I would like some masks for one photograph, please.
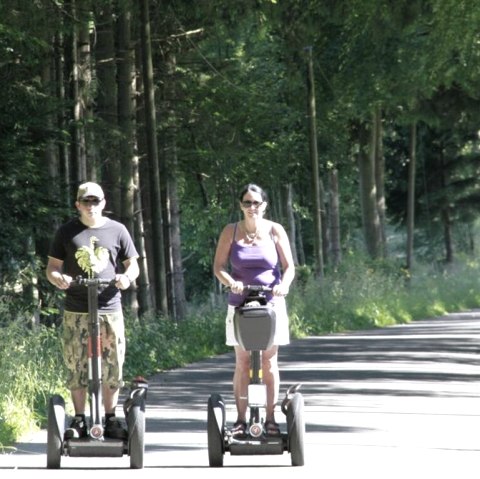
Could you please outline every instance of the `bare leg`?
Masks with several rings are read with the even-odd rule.
[[[275,420],[274,415],[275,407],[278,401],[280,384],[280,381],[278,365],[278,346],[274,346],[262,354],[263,382],[266,384],[267,394],[266,420]]]
[[[119,388],[113,389],[106,385],[103,385],[103,399],[105,414],[114,414],[118,402],[119,392]]]
[[[235,346],[236,359],[235,370],[233,378],[233,388],[237,411],[237,420],[242,421],[246,421],[247,401],[247,396],[249,380],[250,356],[249,352],[244,350],[239,346]]]
[[[71,391],[71,395],[74,408],[75,412],[76,415],[85,414],[86,400],[86,392],[87,392],[85,388],[81,388],[77,389],[72,389]]]
[[[278,401],[279,393],[280,381],[278,365],[278,346],[274,346],[268,350],[262,353],[263,380],[266,385],[267,395],[266,420],[274,420],[274,413],[276,405]],[[243,350],[240,346],[235,346],[236,358],[236,362],[233,382],[233,386],[238,416],[238,420],[246,421],[247,395],[249,380],[250,356],[250,352]]]
[[[111,414],[115,413],[115,410],[118,403],[119,389],[113,389],[103,384],[103,400],[105,412],[107,414]],[[77,389],[71,390],[71,394],[72,400],[74,406],[75,414],[85,414],[86,400],[86,389],[81,388]]]

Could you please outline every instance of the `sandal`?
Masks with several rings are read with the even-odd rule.
[[[280,428],[278,423],[277,423],[273,420],[266,420],[264,424],[264,428],[266,435],[271,436],[280,436]]]
[[[232,436],[237,437],[241,436],[245,436],[246,434],[247,425],[245,421],[241,421],[239,420],[234,423],[232,428],[231,431]]]

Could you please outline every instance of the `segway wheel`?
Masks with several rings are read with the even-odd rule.
[[[128,434],[128,439],[129,443],[128,446],[130,458],[130,469],[142,469],[144,461],[145,433],[145,409],[143,397],[139,404],[135,404],[130,407],[127,418]]]
[[[65,426],[65,403],[62,397],[58,395],[55,395],[50,398],[48,407],[47,428],[47,469],[59,469],[61,464],[61,459],[63,443],[63,438]]]
[[[225,411],[225,405],[221,396],[217,394],[214,394],[209,397],[208,403],[207,422],[209,466],[213,467],[223,467],[224,451]]]
[[[303,396],[299,393],[295,393],[292,398],[288,406],[287,413],[288,443],[289,445],[288,449],[291,455],[291,460],[292,466],[304,466],[304,444],[305,426],[303,414],[304,402]]]

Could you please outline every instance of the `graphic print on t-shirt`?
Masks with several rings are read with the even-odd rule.
[[[75,257],[80,268],[87,273],[88,277],[92,278],[95,273],[99,274],[101,272],[107,267],[109,259],[109,253],[107,249],[100,246],[95,248],[95,244],[100,240],[94,236],[91,236],[89,240],[91,246],[83,246],[79,247],[75,254]]]

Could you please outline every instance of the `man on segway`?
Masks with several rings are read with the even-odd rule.
[[[114,279],[113,284],[102,286],[98,296],[98,311],[100,321],[103,389],[102,393],[105,416],[105,437],[116,439],[127,439],[127,432],[115,414],[120,388],[123,384],[122,372],[125,355],[125,345],[124,322],[121,301],[121,290],[126,290],[139,274],[137,259],[138,255],[132,239],[125,226],[102,215],[106,204],[102,188],[96,183],[88,182],[79,186],[75,205],[79,213],[79,217],[71,220],[60,227],[56,232],[50,248],[46,273],[48,280],[56,287],[65,291],[65,300],[63,320],[63,343],[64,357],[68,373],[68,382],[75,411],[75,416],[65,434],[64,439],[84,438],[88,434],[85,413],[88,382],[88,291],[85,287],[71,282],[79,276],[97,277]]]

